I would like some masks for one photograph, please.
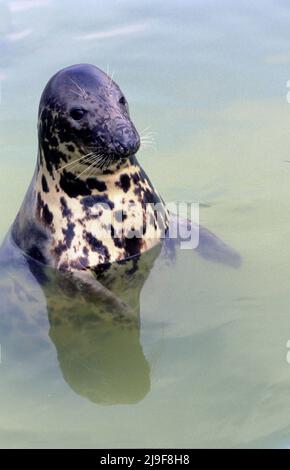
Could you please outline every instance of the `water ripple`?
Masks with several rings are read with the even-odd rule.
[[[85,40],[105,39],[123,35],[127,35],[141,32],[145,31],[148,27],[148,25],[144,23],[140,23],[142,24],[137,24],[125,26],[124,27],[116,28],[104,31],[99,31],[93,32],[79,36],[80,39]]]
[[[42,7],[47,6],[50,2],[50,0],[23,0],[19,1],[15,0],[16,1],[12,1],[9,5],[9,8],[12,13],[26,11],[36,7]]]

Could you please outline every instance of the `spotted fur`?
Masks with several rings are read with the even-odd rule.
[[[135,156],[140,144],[139,136],[130,118],[127,102],[118,86],[105,74],[94,66],[78,65],[61,70],[49,82],[44,91],[40,102],[38,131],[39,147],[37,167],[32,182],[13,226],[12,234],[15,241],[25,253],[43,263],[61,270],[78,271],[118,262],[141,254],[159,243],[168,228],[168,214],[161,198],[140,166]],[[99,156],[84,157],[91,154]]]

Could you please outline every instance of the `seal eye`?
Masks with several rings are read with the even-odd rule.
[[[86,110],[85,110],[81,108],[73,108],[70,112],[70,116],[75,120],[77,121],[82,119],[86,113]]]
[[[126,100],[124,96],[123,96],[119,99],[119,103],[124,106],[126,105]]]

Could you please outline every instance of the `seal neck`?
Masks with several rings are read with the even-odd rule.
[[[137,160],[135,155],[121,162],[115,171],[110,170],[106,170],[101,173],[93,174],[85,172],[81,175],[77,175],[68,167],[57,169],[56,168],[48,169],[44,162],[41,163],[41,156],[39,156],[39,162],[34,179],[37,192],[40,193],[43,199],[52,206],[56,205],[62,196],[67,197],[76,201],[81,201],[83,197],[90,196],[100,196],[108,197],[112,199],[127,199],[141,204],[146,203],[159,203],[164,204],[161,198]]]
[[[141,167],[135,155],[133,155],[115,162],[108,167],[102,169],[89,163],[85,164],[81,163],[82,156],[75,157],[74,159],[67,155],[66,159],[62,161],[63,164],[58,163],[53,165],[47,162],[46,156],[40,147],[38,154],[36,171],[35,174],[36,179],[43,176],[56,182],[62,179],[81,181],[85,182],[86,181],[93,178],[103,180],[101,181],[108,180],[117,176],[123,171],[130,171],[131,168]]]
[[[137,160],[135,154],[115,160],[112,156],[108,155],[107,156],[103,155],[104,161],[98,160],[98,157],[91,152],[86,154],[84,149],[83,153],[72,153],[66,148],[66,153],[62,147],[61,152],[55,150],[49,151],[45,151],[41,144],[39,144],[37,163],[37,172],[40,171],[45,174],[48,173],[53,180],[57,180],[58,175],[64,175],[68,173],[76,178],[76,179],[85,180],[90,177],[94,177],[101,178],[113,175],[120,170],[128,168],[132,165],[139,165]]]

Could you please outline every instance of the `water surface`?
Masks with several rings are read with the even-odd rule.
[[[228,1],[97,1],[40,0],[1,0],[0,5],[0,69],[1,91],[0,122],[0,234],[3,238],[18,209],[33,173],[36,157],[36,120],[39,97],[49,77],[63,66],[83,62],[93,63],[110,72],[126,94],[133,118],[139,131],[149,126],[156,134],[156,148],[144,149],[139,155],[140,162],[166,200],[200,201],[200,222],[239,251],[243,259],[243,266],[238,270],[205,261],[193,253],[180,252],[175,266],[154,264],[140,294],[140,331],[100,330],[80,327],[82,338],[75,326],[57,327],[46,314],[38,322],[18,323],[16,311],[11,325],[1,324],[0,408],[0,447],[289,447],[290,434],[290,367],[286,359],[286,344],[290,336],[289,286],[290,238],[290,130],[290,108],[286,101],[290,59],[289,4],[282,0],[232,2]],[[96,383],[90,380],[97,370],[104,370],[103,382],[117,376],[119,351],[122,360],[137,372],[127,377],[128,389],[121,379],[112,384],[112,392],[98,393]],[[82,375],[78,360],[88,371]]]

